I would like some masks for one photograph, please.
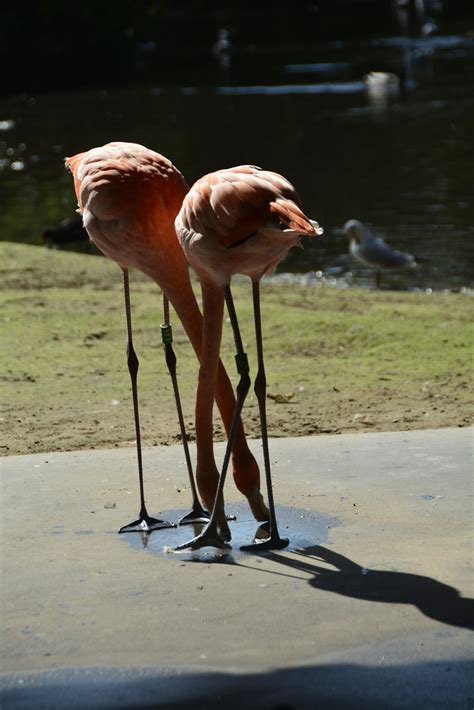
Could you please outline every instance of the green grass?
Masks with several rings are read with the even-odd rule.
[[[432,293],[434,294],[280,285],[265,281],[262,285],[262,305],[269,400],[268,407],[270,433],[279,436],[348,431],[386,430],[466,425],[471,422],[470,394],[472,371],[472,300],[468,294]],[[3,331],[1,354],[3,403],[3,454],[129,444],[134,438],[129,383],[125,360],[125,330],[121,276],[117,266],[102,258],[5,243],[0,245],[2,269],[0,303]],[[139,385],[144,443],[169,443],[179,438],[169,377],[166,372],[160,340],[161,294],[156,285],[135,272],[131,278],[135,348],[140,360]],[[193,426],[194,392],[198,366],[181,326],[174,317],[174,337],[186,421]],[[250,287],[245,280],[237,281],[233,291],[252,370],[256,361]],[[229,323],[224,325],[223,359],[234,382],[233,343]],[[258,409],[252,392],[246,405],[246,429],[257,436]],[[222,437],[222,429],[216,416],[216,437]]]

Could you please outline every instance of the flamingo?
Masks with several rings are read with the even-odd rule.
[[[119,532],[150,531],[175,524],[149,517],[145,502],[137,385],[138,359],[133,346],[129,280],[129,268],[139,269],[156,282],[163,292],[164,322],[162,330],[167,365],[172,379],[193,498],[193,509],[180,523],[205,521],[210,517],[199,501],[193,476],[179,396],[176,374],[176,360],[172,347],[172,333],[169,318],[169,301],[173,305],[199,359],[201,351],[202,317],[192,289],[187,261],[177,239],[174,222],[188,189],[183,176],[166,157],[139,144],[120,142],[112,142],[65,159],[66,165],[72,171],[79,210],[90,238],[103,253],[117,263],[122,270],[127,328],[127,360],[131,383],[136,436],[140,498],[140,511],[138,519],[122,527]],[[215,396],[227,433],[233,423],[236,428],[236,443],[233,453],[233,470],[237,487],[247,497],[251,510],[258,521],[268,520],[268,511],[260,491],[259,467],[248,446],[241,420],[235,426],[235,399],[231,384],[223,367],[219,361]],[[199,442],[196,475],[199,492],[206,507],[212,506],[219,476],[213,456],[208,457],[201,451]],[[223,536],[229,530],[224,516],[220,522]]]
[[[288,545],[288,539],[279,537],[272,488],[265,403],[266,385],[263,351],[259,284],[263,275],[272,271],[294,245],[299,245],[301,236],[323,234],[318,223],[307,218],[300,208],[301,201],[294,187],[281,175],[249,164],[209,173],[197,181],[186,195],[175,223],[178,238],[201,283],[204,318],[202,348],[195,409],[197,445],[201,455],[212,458],[212,410],[216,387],[225,300],[233,332],[237,352],[236,363],[240,379],[237,389],[236,406],[210,520],[200,534],[192,540],[179,546],[176,550],[195,549],[210,546],[226,549],[228,541],[218,531],[223,515],[223,493],[227,469],[242,408],[250,386],[248,359],[244,350],[230,286],[233,274],[242,274],[250,277],[252,285],[258,369],[254,386],[259,408],[263,453],[269,509],[269,537],[261,542],[245,546],[241,549],[281,549]]]

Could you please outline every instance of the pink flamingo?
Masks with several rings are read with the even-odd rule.
[[[264,274],[272,271],[293,246],[298,245],[302,235],[318,235],[323,231],[316,222],[308,219],[300,209],[300,199],[293,186],[281,175],[252,166],[246,165],[210,173],[198,180],[186,195],[176,221],[176,230],[181,244],[201,283],[203,303],[203,337],[196,403],[196,431],[198,454],[208,461],[213,456],[212,409],[216,389],[224,307],[225,300],[233,330],[237,353],[236,360],[239,379],[235,412],[210,520],[200,535],[176,549],[198,549],[205,546],[227,547],[227,540],[218,532],[224,515],[223,492],[227,469],[243,405],[250,386],[249,367],[244,351],[230,286],[233,274],[248,275],[252,281],[258,369],[255,381],[255,392],[258,400],[270,520],[270,535],[265,542],[256,543],[259,549],[280,549],[289,543],[278,534],[273,496],[269,454],[265,403],[266,387],[262,340],[259,283]],[[242,549],[254,549],[255,545],[246,545]]]
[[[72,170],[78,203],[85,227],[91,239],[102,252],[117,263],[123,273],[128,345],[127,358],[131,380],[136,437],[140,494],[140,511],[138,519],[121,528],[119,532],[146,531],[174,525],[149,516],[145,504],[137,384],[138,360],[133,345],[128,269],[133,268],[141,270],[157,283],[163,292],[165,323],[162,327],[167,364],[172,378],[193,497],[193,511],[180,522],[207,521],[208,515],[198,500],[192,472],[177,385],[175,356],[173,351],[168,301],[173,305],[198,357],[201,353],[202,319],[191,285],[187,261],[177,239],[174,223],[188,188],[182,175],[167,158],[143,146],[133,143],[113,142],[66,159],[66,165]],[[216,399],[227,433],[234,423],[236,441],[233,450],[233,470],[237,487],[247,498],[256,520],[268,520],[268,511],[261,495],[258,465],[248,447],[241,421],[234,422],[235,399],[231,384],[220,361],[217,367]],[[207,508],[212,506],[219,476],[212,453],[205,450],[200,438],[196,474],[200,494]],[[223,536],[229,534],[226,520],[223,515],[220,523]]]

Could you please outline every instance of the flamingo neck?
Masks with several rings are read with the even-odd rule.
[[[216,389],[219,366],[219,355],[221,342],[224,305],[224,296],[223,289],[208,282],[201,282],[203,302],[203,322],[201,360],[198,381],[196,403],[196,435],[198,454],[198,467],[205,464],[213,459],[213,406],[216,393]]]

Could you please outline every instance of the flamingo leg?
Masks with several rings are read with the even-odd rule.
[[[199,500],[193,472],[182,408],[178,385],[176,369],[176,356],[173,349],[172,343],[173,339],[169,313],[169,302],[167,296],[163,292],[163,300],[164,322],[161,326],[162,341],[164,345],[166,363],[168,368],[172,383],[175,399],[181,435],[191,491],[192,497],[192,510],[179,520],[179,525],[198,523],[206,523],[209,519],[209,513],[204,509]]]
[[[223,506],[223,492],[229,463],[240,419],[241,412],[250,387],[250,380],[247,356],[244,351],[230,286],[225,284],[224,289],[225,299],[233,331],[237,351],[236,356],[237,371],[240,375],[240,379],[236,389],[236,401],[220,476],[211,516],[208,523],[199,535],[190,541],[175,548],[176,552],[187,549],[196,550],[208,546],[226,549],[230,547],[219,531],[219,516]]]
[[[249,545],[241,546],[243,551],[281,549],[288,546],[289,542],[288,538],[281,538],[278,532],[274,502],[268,440],[266,409],[266,377],[263,353],[263,343],[261,321],[259,281],[252,283],[253,289],[253,298],[258,366],[258,370],[254,385],[254,389],[257,399],[259,408],[262,443],[270,519],[270,535],[265,539]]]
[[[132,522],[120,528],[119,533],[138,532],[147,533],[157,529],[175,527],[175,523],[159,520],[148,515],[145,502],[141,439],[139,415],[137,380],[139,362],[133,346],[130,297],[128,270],[123,268],[123,279],[128,342],[127,347],[127,360],[131,381],[133,405],[136,434],[136,439],[140,497],[140,508],[139,517]]]

